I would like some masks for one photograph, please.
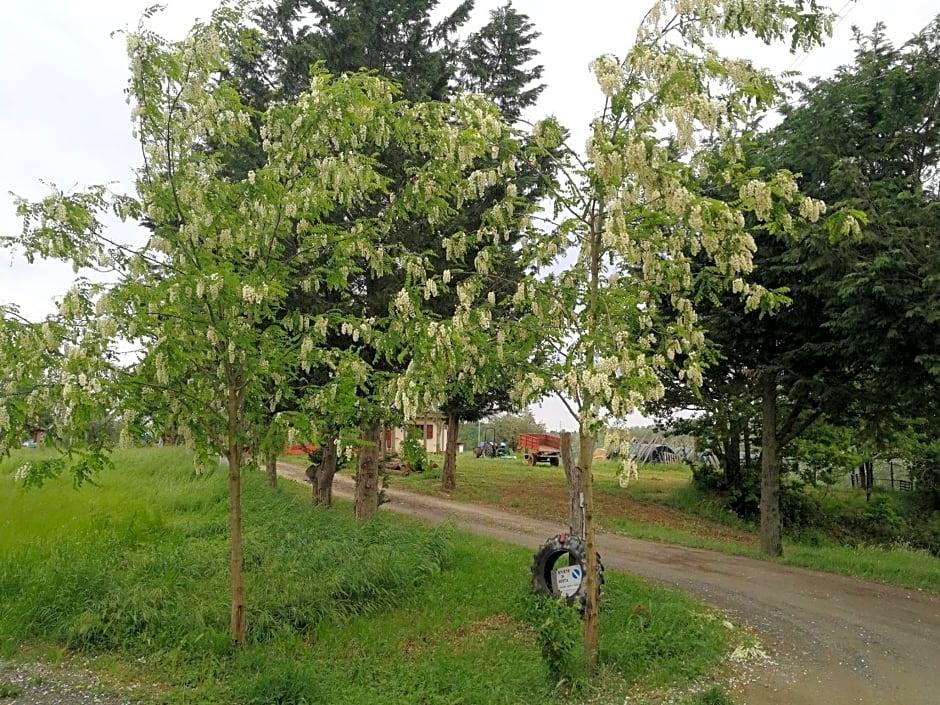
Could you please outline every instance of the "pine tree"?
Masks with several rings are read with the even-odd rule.
[[[527,16],[516,11],[510,2],[491,12],[490,22],[480,30],[469,37],[460,53],[461,67],[459,83],[465,89],[482,94],[493,100],[507,120],[514,122],[518,120],[523,110],[535,103],[544,88],[543,84],[531,85],[542,78],[543,66],[532,64],[538,54],[532,43],[540,36]]]

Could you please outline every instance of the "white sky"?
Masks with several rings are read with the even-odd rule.
[[[15,234],[20,227],[9,192],[35,200],[47,192],[41,180],[69,189],[110,182],[131,183],[133,170],[139,161],[123,93],[128,76],[122,36],[110,37],[112,30],[136,27],[142,11],[154,0],[31,0],[5,3],[0,33],[0,156],[0,234]],[[590,61],[602,52],[623,55],[650,0],[515,0],[514,7],[528,15],[542,35],[537,44],[547,87],[531,117],[554,114],[578,136],[601,106],[600,94],[587,68]],[[866,33],[879,21],[885,22],[889,39],[899,46],[940,12],[935,0],[832,0],[832,7],[844,17],[827,46],[804,56],[747,44],[738,51],[731,45],[725,52],[749,55],[754,61],[780,71],[796,67],[807,76],[828,75],[836,66],[852,62],[851,25],[857,25]],[[46,261],[30,265],[20,256],[0,249],[0,304],[17,304],[24,315],[37,320],[51,311],[53,299],[65,293],[74,277],[70,267]],[[212,0],[164,0],[168,7],[151,26],[169,38],[181,37],[196,17],[207,17],[217,3]],[[574,427],[571,418],[559,403],[551,400],[534,412],[551,429]],[[478,27],[503,0],[477,0],[473,25]],[[453,0],[441,0],[445,9],[454,5]]]

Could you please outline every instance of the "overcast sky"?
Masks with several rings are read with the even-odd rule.
[[[5,3],[0,34],[0,193],[0,234],[12,234],[20,229],[9,191],[34,200],[47,193],[42,180],[69,189],[110,182],[122,182],[127,189],[139,160],[123,92],[128,76],[122,36],[110,37],[112,30],[136,27],[142,12],[153,0],[32,0]],[[651,3],[645,0],[515,0],[514,7],[530,16],[541,36],[537,44],[547,87],[531,117],[554,114],[578,136],[601,105],[600,94],[587,68],[590,61],[601,53],[623,54],[630,44],[640,18]],[[834,0],[832,7],[843,16],[827,46],[804,56],[747,44],[737,52],[778,71],[796,68],[808,76],[827,75],[852,59],[851,26],[856,24],[866,33],[879,21],[885,22],[889,39],[899,46],[940,12],[936,0]],[[17,304],[24,315],[37,320],[51,311],[53,299],[65,292],[74,277],[70,267],[47,262],[30,265],[20,256],[0,249],[0,304]],[[217,3],[211,0],[164,0],[167,8],[152,25],[167,38],[181,38],[196,17],[207,17]],[[558,403],[550,403],[536,413],[551,429],[574,425]],[[478,27],[503,0],[477,0],[473,25]],[[451,0],[441,0],[444,8],[456,4]]]

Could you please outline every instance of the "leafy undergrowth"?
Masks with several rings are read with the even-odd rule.
[[[591,702],[644,702],[644,694],[700,682],[713,671],[735,637],[719,617],[685,597],[609,571],[601,612],[601,678],[574,693],[550,680],[540,651],[528,587],[528,551],[385,514],[362,526],[353,522],[348,504],[326,510],[309,507],[305,488],[289,485],[277,491],[264,486],[261,473],[247,473],[244,484],[245,567],[249,610],[249,644],[235,651],[229,640],[227,476],[222,471],[196,476],[189,455],[178,449],[124,451],[94,485],[75,490],[66,478],[25,493],[15,486],[12,474],[24,455],[0,465],[0,651],[8,657],[26,658],[45,651],[90,657],[114,684],[139,683],[133,697],[150,703],[333,704]],[[23,645],[47,645],[24,653]]]

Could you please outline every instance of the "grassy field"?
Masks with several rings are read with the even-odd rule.
[[[0,656],[15,659],[87,660],[106,682],[144,703],[334,704],[612,703],[632,702],[728,703],[728,697],[713,682],[730,647],[748,636],[727,626],[722,617],[680,595],[608,571],[601,613],[601,676],[589,688],[580,677],[579,650],[558,648],[578,635],[565,623],[572,611],[558,615],[528,593],[528,551],[445,529],[432,529],[387,513],[364,525],[354,524],[348,504],[329,510],[311,508],[306,488],[286,482],[278,491],[264,486],[261,472],[246,476],[244,495],[249,645],[234,651],[228,636],[228,558],[226,473],[195,474],[187,452],[170,448],[121,452],[113,469],[77,491],[66,478],[24,493],[13,481],[14,470],[35,451],[23,451],[0,465]]]
[[[691,472],[686,465],[650,465],[640,468],[639,479],[625,488],[620,487],[617,478],[617,463],[598,459],[594,466],[595,488],[598,522],[602,529],[613,533],[756,557],[760,557],[758,530],[699,494],[690,486]],[[463,453],[458,460],[458,488],[448,496],[457,500],[490,504],[535,517],[557,521],[561,527],[567,524],[567,505],[564,473],[561,468],[542,465],[530,467],[520,458],[512,459],[475,458],[471,453]],[[925,551],[899,546],[884,548],[861,546],[841,546],[818,535],[785,536],[785,555],[780,562],[916,588],[940,592],[940,561]],[[391,486],[431,494],[440,494],[439,471],[391,478]],[[849,492],[841,501],[863,504],[865,496]]]

